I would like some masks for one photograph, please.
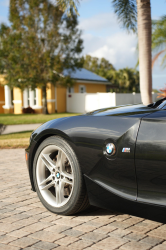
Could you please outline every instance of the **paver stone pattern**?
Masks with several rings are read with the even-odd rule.
[[[113,250],[117,249],[124,250],[147,250],[151,249],[158,250],[166,250],[166,225],[127,214],[121,214],[114,211],[110,211],[98,208],[92,208],[77,215],[69,216],[62,216],[49,212],[41,203],[38,198],[36,193],[31,191],[31,188],[28,173],[24,158],[24,149],[2,149],[0,152],[0,169],[1,173],[0,192],[0,250],[33,250],[37,249],[46,250],[75,250],[79,249],[94,250]]]

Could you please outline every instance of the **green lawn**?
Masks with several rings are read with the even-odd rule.
[[[26,138],[30,138],[30,136],[32,132],[33,131],[27,131],[23,132],[13,133],[10,134],[0,135],[0,140],[4,140],[17,139]]]
[[[24,148],[28,147],[29,143],[29,139],[32,132],[33,131],[24,131],[26,132],[13,133],[5,135],[0,135],[0,149],[7,148]]]
[[[22,114],[18,115],[12,114],[0,114],[0,124],[8,125],[23,124],[28,124],[43,123],[53,119],[57,119],[57,118],[73,116],[79,115],[80,114],[70,113],[59,113],[55,114],[51,114],[47,115],[41,114]]]

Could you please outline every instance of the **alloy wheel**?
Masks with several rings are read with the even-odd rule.
[[[45,201],[50,205],[56,207],[60,207],[66,204],[69,200],[71,196],[73,190],[74,184],[74,175],[72,165],[69,160],[66,154],[62,149],[55,145],[47,145],[40,153],[37,161],[36,174],[37,184],[40,192]]]

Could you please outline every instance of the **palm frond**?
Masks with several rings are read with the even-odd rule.
[[[134,68],[136,70],[139,65],[139,59],[138,59],[136,64]]]
[[[166,54],[163,55],[165,56],[163,56],[161,64],[163,68],[166,68]],[[165,49],[165,51],[166,51],[166,50]]]
[[[124,28],[127,28],[128,31],[133,31],[135,33],[137,29],[137,9],[136,0],[112,0],[113,5],[115,13],[116,13],[120,22],[121,23],[122,23]]]
[[[158,49],[163,50],[166,46],[166,15],[164,16],[162,16],[160,20],[154,21],[153,20],[153,24],[152,31],[153,29],[152,36],[152,48],[157,50]]]
[[[161,65],[163,65],[163,67],[166,67],[166,63],[165,65],[166,59],[166,54],[163,52],[166,52],[166,14],[159,19],[160,20],[153,21],[152,31],[152,47],[153,51],[159,52],[155,55],[155,56],[152,61],[152,69],[153,67],[155,62],[158,58],[160,55],[164,53],[164,56]]]
[[[166,51],[166,50],[163,50],[161,51],[155,55],[155,56],[152,60],[152,69],[154,65],[154,64],[158,58],[162,53]]]

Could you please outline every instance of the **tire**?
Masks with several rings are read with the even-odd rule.
[[[89,205],[89,203],[85,185],[83,177],[80,166],[75,153],[69,144],[65,140],[58,136],[51,136],[42,142],[36,152],[34,159],[33,168],[33,172],[34,184],[39,198],[43,205],[50,211],[57,214],[65,215],[69,215],[74,214],[86,209]]]

